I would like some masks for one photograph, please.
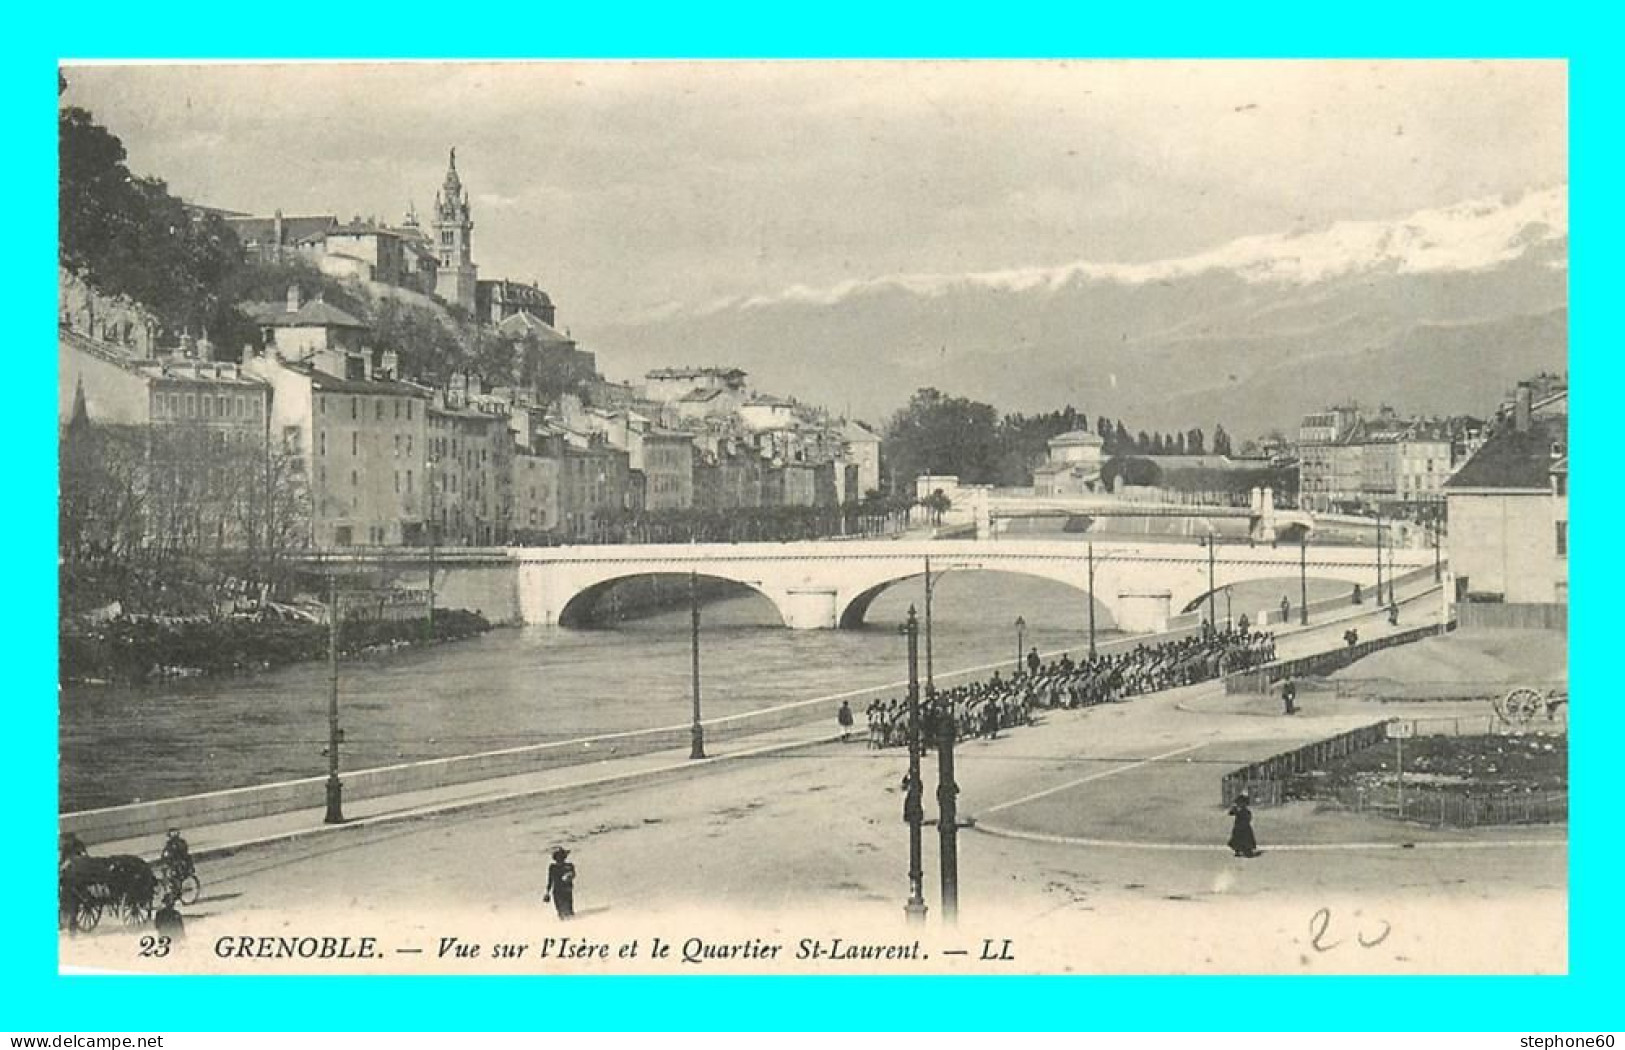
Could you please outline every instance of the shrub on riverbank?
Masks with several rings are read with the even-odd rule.
[[[120,619],[64,633],[60,639],[59,668],[62,679],[137,683],[164,677],[226,674],[327,657],[329,629],[326,624],[241,620],[175,621]],[[428,632],[425,619],[389,621],[348,621],[340,626],[340,653],[347,656],[426,643]],[[433,643],[458,640],[490,630],[491,624],[480,614],[464,610],[435,610]]]

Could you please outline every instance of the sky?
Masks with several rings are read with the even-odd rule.
[[[124,141],[133,171],[166,179],[172,192],[197,202],[251,213],[363,215],[399,222],[410,202],[427,215],[453,146],[474,209],[473,251],[481,276],[540,281],[559,306],[559,323],[586,341],[595,325],[701,309],[719,300],[905,273],[958,273],[1091,262],[1145,262],[1199,253],[1241,236],[1311,229],[1342,219],[1388,219],[1465,200],[1512,195],[1567,183],[1567,72],[1563,62],[1178,62],[866,62],[67,65],[64,102],[85,107]]]

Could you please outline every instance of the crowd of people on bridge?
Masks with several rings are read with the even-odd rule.
[[[944,718],[952,717],[958,739],[982,736],[996,738],[1001,730],[1032,722],[1034,708],[1076,708],[1123,700],[1135,695],[1190,685],[1275,660],[1274,634],[1238,628],[1215,631],[1207,627],[1199,634],[1151,645],[1143,643],[1117,653],[1099,655],[1076,662],[1067,654],[1047,664],[1033,648],[1015,675],[1007,680],[997,671],[988,679],[937,691],[934,698],[923,698],[920,706],[921,738],[929,748],[940,739]],[[869,747],[906,746],[909,734],[907,698],[873,701],[867,709]]]

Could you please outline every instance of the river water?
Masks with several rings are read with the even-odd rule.
[[[690,619],[686,607],[590,631],[550,627],[503,628],[464,642],[340,664],[344,768],[355,769],[687,722],[690,711]],[[188,680],[147,687],[72,686],[62,689],[60,711],[61,807],[67,811],[326,774],[328,671],[320,661],[231,679]],[[750,592],[712,602],[703,610],[702,695],[706,719],[898,682],[906,677],[906,642],[897,631],[911,602],[923,608],[923,585],[917,580],[898,584],[874,602],[863,630],[787,631],[767,599]],[[1025,619],[1025,643],[1045,651],[1086,649],[1088,607],[1082,594],[1061,584],[1025,576],[965,570],[939,576],[933,599],[933,654],[939,680],[957,669],[1016,660],[1016,618]],[[837,700],[800,709],[807,720],[834,720]],[[1278,589],[1265,584],[1255,606],[1261,608]],[[860,723],[867,698],[853,699]]]

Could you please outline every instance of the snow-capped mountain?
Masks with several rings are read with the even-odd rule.
[[[630,376],[660,364],[714,362],[746,368],[755,385],[881,420],[919,386],[933,385],[1010,410],[1041,410],[1067,403],[1147,429],[1222,423],[1235,434],[1293,425],[1300,413],[1348,396],[1421,412],[1484,411],[1513,380],[1535,371],[1566,368],[1567,189],[1559,186],[1514,198],[1474,200],[1389,221],[1343,221],[1321,229],[1246,237],[1188,257],[1135,264],[1078,262],[1063,266],[977,273],[892,275],[819,289],[799,287],[608,327],[586,335],[612,372]]]

